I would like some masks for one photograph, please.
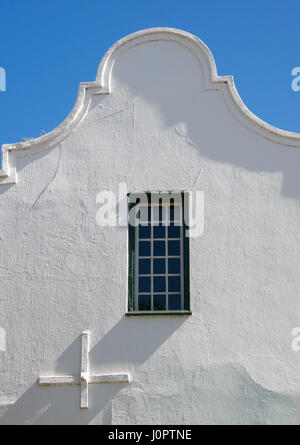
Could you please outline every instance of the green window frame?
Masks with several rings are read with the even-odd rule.
[[[128,310],[127,315],[190,315],[190,240],[187,234],[188,226],[185,221],[185,213],[188,214],[185,210],[185,196],[189,192],[146,192],[147,200],[144,204],[139,204],[139,194],[129,194],[129,199],[128,206],[129,212],[137,206],[149,215],[144,220],[149,223],[151,237],[145,241],[140,238],[141,224],[137,227],[129,223],[128,228]],[[160,222],[153,223],[152,219],[155,212],[160,215],[164,212],[169,215],[179,209],[181,218],[180,237],[177,238],[170,237],[169,220],[165,225]],[[139,288],[143,279],[151,286],[150,292],[146,291],[149,302],[141,308],[140,300],[142,296]],[[151,264],[151,270],[146,272],[149,275],[141,277],[139,269],[142,262]],[[165,262],[165,270],[160,277],[155,274],[155,266],[160,261]],[[155,247],[164,243],[166,244],[165,252],[161,256],[155,256]],[[148,257],[141,256],[140,247],[141,244],[149,244],[151,251],[147,252]],[[166,226],[163,239],[155,238],[155,231],[163,230],[165,229],[154,229],[159,226]],[[161,293],[155,292],[155,285],[161,281],[165,281],[167,289],[160,289]],[[169,274],[169,265],[173,263],[175,267],[177,262],[177,268],[180,261],[180,272],[176,270],[176,274]],[[176,287],[173,293],[170,289],[170,284],[174,283],[181,281],[180,288],[180,295]],[[176,297],[180,297],[180,307],[173,308],[170,302],[172,298],[176,301]],[[176,248],[176,242],[178,247],[180,243],[180,254],[175,252],[170,252],[172,245]],[[176,197],[176,202],[172,200],[168,200],[171,195]],[[162,308],[156,300],[160,301],[164,299]],[[175,253],[179,256],[171,256]],[[160,200],[165,197],[166,201]],[[170,223],[173,227],[175,222]],[[155,201],[151,203],[151,199]]]

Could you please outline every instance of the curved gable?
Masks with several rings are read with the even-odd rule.
[[[200,96],[200,91],[217,91],[221,92],[231,113],[241,125],[264,138],[283,146],[300,148],[300,134],[279,129],[263,121],[253,114],[242,101],[235,87],[233,76],[218,76],[215,62],[212,54],[205,44],[197,37],[184,31],[170,28],[151,28],[131,34],[114,44],[107,52],[101,62],[94,82],[80,84],[77,100],[72,110],[64,122],[51,132],[36,139],[20,143],[2,145],[2,168],[0,172],[0,185],[16,182],[16,174],[11,152],[29,150],[39,148],[44,151],[56,146],[72,133],[84,119],[89,111],[94,96],[107,95],[114,91],[113,82],[114,74],[123,55],[129,51],[139,50],[145,52],[145,44],[158,42],[161,44],[166,43],[172,46],[177,45],[181,46],[182,54],[186,53],[184,57],[192,63],[192,59],[199,64],[199,90],[197,91]],[[155,97],[155,86],[158,80],[153,77],[153,71],[159,71],[161,66],[152,66],[147,79],[148,85],[152,83],[152,97]],[[177,92],[181,90],[185,92],[191,84],[184,74],[175,85]],[[131,69],[131,74],[138,73],[140,68],[137,64],[132,64]],[[165,61],[165,68],[168,64],[164,54],[161,60]],[[183,67],[185,62],[180,61]],[[132,81],[136,79],[133,74]],[[159,90],[160,98],[162,93]]]

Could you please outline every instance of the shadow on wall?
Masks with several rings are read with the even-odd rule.
[[[89,394],[90,408],[83,411],[79,409],[80,390],[78,386],[40,388],[37,384],[33,385],[13,406],[9,407],[0,420],[0,425],[87,425],[91,423],[111,425],[117,420],[119,424],[159,424],[164,418],[164,424],[215,424],[254,425],[299,424],[300,420],[299,406],[300,398],[298,394],[290,395],[271,391],[254,381],[245,368],[237,364],[229,363],[212,367],[190,367],[186,369],[180,361],[176,364],[181,372],[172,373],[172,384],[177,390],[165,394],[163,388],[168,388],[170,383],[170,374],[164,373],[161,377],[160,392],[148,382],[143,393],[135,391],[133,375],[132,389],[118,395],[122,388],[120,384],[102,385],[91,385]],[[78,349],[80,345],[80,336],[62,355],[58,362],[58,368],[71,371],[70,366],[70,356],[72,356],[71,363],[76,355],[79,364]],[[110,342],[109,332],[93,350],[93,355],[104,352],[108,346],[116,346],[113,340],[121,327],[118,324]],[[106,357],[102,357],[101,364],[108,364]],[[117,352],[108,359],[114,361]],[[117,398],[112,407],[113,398]],[[146,353],[141,359],[146,360]],[[124,343],[120,347],[129,345]]]
[[[120,385],[114,385],[109,388],[103,385],[101,394],[98,394],[97,400],[93,400],[94,392],[90,390],[90,395],[91,401],[89,410],[80,410],[80,391],[79,386],[40,387],[37,382],[39,376],[37,375],[35,384],[28,389],[13,405],[9,407],[0,419],[0,425],[34,425],[75,424],[89,424],[100,412],[101,423],[109,424],[111,416],[110,401],[120,389]],[[80,369],[81,335],[74,342],[58,359],[55,375],[79,375]]]
[[[298,425],[300,420],[299,404],[300,398],[298,394],[289,395],[269,390],[255,382],[244,367],[233,363],[227,363],[208,367],[190,367],[184,374],[184,370],[174,376],[173,386],[180,389],[164,395],[164,388],[169,388],[170,378],[168,373],[161,376],[160,393],[154,388],[148,387],[140,398],[135,394],[127,393],[121,394],[114,403],[114,410],[116,414],[118,423],[122,425],[131,425],[148,423],[153,424],[159,424],[163,421],[165,425],[175,424],[180,425],[269,425],[284,424]]]
[[[149,317],[131,317],[122,318],[101,340],[91,351],[90,356],[91,366],[97,369],[101,368],[106,363],[110,366],[114,366],[120,362],[130,365],[140,365],[150,358],[157,349],[163,344],[187,321],[186,317],[166,316],[159,316],[151,317],[151,323],[145,321]],[[115,369],[115,371],[123,371]]]
[[[200,63],[190,51],[182,47],[179,53],[178,44],[170,42],[152,42],[151,44],[139,45],[125,52],[115,63],[112,74],[112,93],[118,81],[118,87],[129,89],[134,97],[140,97],[146,102],[156,106],[163,119],[166,128],[174,128],[178,135],[194,146],[199,152],[203,156],[218,162],[235,166],[254,172],[283,173],[282,195],[300,200],[300,190],[298,176],[298,165],[300,161],[300,150],[273,143],[254,133],[245,127],[234,117],[226,104],[221,92],[210,91],[206,92],[204,88],[203,71]],[[21,169],[38,157],[43,157],[50,152],[41,150],[41,153],[23,160]],[[102,95],[95,98],[91,109],[100,106],[105,99]],[[2,193],[7,190],[7,186],[3,186]],[[184,125],[183,132],[180,124]]]
[[[32,386],[18,399],[14,405],[8,407],[0,419],[0,425],[21,425],[25,424],[42,425],[89,424],[94,422],[98,424],[112,424],[112,401],[127,384],[109,384],[91,385],[89,389],[89,410],[80,410],[80,386],[40,387],[37,382],[39,376],[36,376],[36,383]],[[90,353],[90,372],[99,373],[128,372],[135,365],[140,365],[144,362],[184,323],[185,319],[178,317],[159,317],[151,322],[152,329],[143,319],[122,318],[99,342]],[[54,375],[80,375],[81,336],[79,336],[60,357],[57,362]],[[132,375],[132,382],[128,384],[134,386],[134,375]],[[50,373],[43,370],[42,375]]]
[[[253,172],[283,172],[282,194],[286,196],[300,199],[300,192],[298,166],[300,162],[300,150],[272,143],[248,130],[233,117],[226,104],[221,92],[210,91],[205,92],[203,82],[203,73],[199,62],[190,51],[183,49],[178,54],[178,45],[174,43],[159,42],[135,47],[121,56],[114,66],[112,76],[112,91],[117,83],[132,92],[134,97],[140,97],[146,102],[156,106],[163,119],[166,128],[174,127],[176,131],[179,124],[184,123],[184,131],[176,132],[196,148],[203,156],[221,163],[231,164]],[[139,60],[138,68],[135,60]],[[258,140],[263,141],[257,145]]]

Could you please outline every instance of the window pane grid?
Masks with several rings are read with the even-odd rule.
[[[147,224],[146,218],[135,230],[136,234],[136,250],[137,254],[136,271],[136,287],[135,310],[181,310],[184,306],[183,283],[183,229],[181,221],[173,218],[170,222],[162,221],[162,213],[161,209],[159,216],[156,207],[156,218],[153,218],[153,207],[150,206],[149,212],[144,210],[144,215],[148,213],[148,217],[152,224]],[[182,212],[182,207],[176,206],[178,211]]]
[[[149,295],[149,292],[139,292],[139,295]],[[173,294],[176,295],[174,294],[178,295],[181,295],[181,292],[168,292],[173,295]],[[166,292],[153,292],[156,294],[166,294]]]
[[[183,230],[184,232],[183,224],[180,229],[181,237],[180,247],[181,251],[181,272],[182,277],[181,278],[181,307],[184,308],[184,281],[183,272],[184,268],[183,251]]]
[[[153,257],[154,251],[153,234],[153,226],[151,226],[151,309],[153,312],[153,292],[154,286],[153,281],[154,283],[153,270]],[[151,210],[150,208],[150,213],[152,213]]]
[[[156,256],[151,258],[154,259],[165,259],[169,258],[174,259],[181,259],[181,256],[177,255],[171,256],[170,254],[168,257],[164,256]],[[149,259],[152,257],[148,256],[138,256],[139,259]]]
[[[166,227],[166,233],[167,237],[165,241],[166,245],[166,307],[167,311],[169,307],[168,300],[168,294],[169,290],[168,281],[169,283],[168,274],[168,227]]]
[[[162,274],[157,273],[155,274],[153,274],[154,279],[156,277],[181,277],[181,274],[172,274],[160,273]],[[148,277],[151,275],[149,274],[139,274],[139,277]]]
[[[163,238],[155,238],[154,240],[150,238],[140,238],[140,242],[144,242],[161,241],[169,240],[172,241],[181,241],[181,238],[167,238],[167,240],[164,236]]]

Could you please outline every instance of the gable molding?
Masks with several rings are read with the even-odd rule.
[[[234,116],[240,123],[259,135],[273,142],[289,147],[300,148],[300,133],[296,133],[279,129],[262,120],[250,111],[241,99],[235,86],[233,76],[219,76],[217,70],[214,58],[207,46],[195,35],[178,29],[168,28],[150,28],[128,35],[117,42],[108,50],[100,63],[95,82],[80,83],[78,94],[74,107],[64,121],[56,128],[47,134],[35,139],[19,143],[2,145],[2,168],[0,172],[0,185],[16,183],[16,170],[11,158],[11,152],[33,149],[42,145],[49,149],[60,143],[80,124],[87,114],[93,95],[111,94],[110,81],[113,67],[118,57],[126,51],[138,45],[156,41],[166,41],[178,43],[193,53],[203,67],[205,91],[221,91],[229,108]]]

